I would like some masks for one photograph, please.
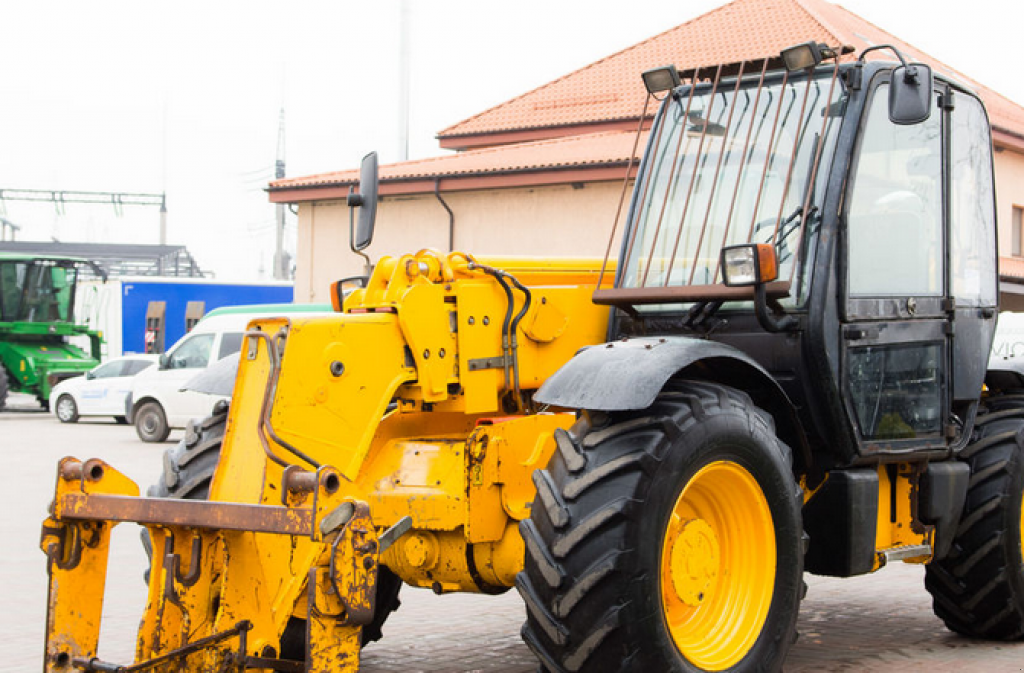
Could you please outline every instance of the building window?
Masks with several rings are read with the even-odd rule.
[[[1017,206],[1013,206],[1012,219],[1012,255],[1018,257],[1024,256],[1022,253],[1022,227],[1024,224],[1024,208]]]

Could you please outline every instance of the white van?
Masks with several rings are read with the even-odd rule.
[[[163,442],[172,429],[184,428],[190,419],[209,417],[215,404],[226,397],[181,389],[195,376],[226,356],[236,356],[240,351],[244,333],[249,322],[253,319],[295,314],[330,313],[330,305],[278,305],[243,307],[215,310],[198,322],[194,328],[160,356],[159,365],[146,370],[135,376],[126,405],[126,416],[135,426],[139,438],[146,442]]]
[[[1024,313],[1017,313],[1005,311],[999,314],[997,326],[994,337],[991,354],[991,359],[1012,359],[1024,356]]]

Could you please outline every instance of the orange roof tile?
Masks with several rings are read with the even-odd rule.
[[[631,131],[614,131],[466,151],[456,154],[380,166],[381,194],[408,193],[416,191],[432,191],[433,180],[445,178],[445,190],[476,187],[462,186],[467,178],[493,177],[605,168],[616,168],[615,176],[620,179],[636,142],[635,129]],[[358,183],[359,171],[354,169],[274,181],[270,185],[271,201],[292,200],[296,191],[327,187],[347,187]],[[411,182],[431,185],[429,190],[408,188]],[[645,132],[637,145],[637,155],[643,152]],[[288,199],[274,197],[275,193],[293,192]],[[575,181],[571,178],[556,181],[548,178],[543,183]],[[616,179],[609,176],[602,179]]]
[[[642,71],[670,63],[689,68],[754,59],[778,53],[779,49],[812,39],[833,45],[850,44],[858,51],[875,44],[892,43],[913,59],[931,63],[936,69],[975,88],[988,107],[993,126],[1024,138],[1024,109],[842,7],[820,0],[737,0],[447,128],[438,134],[442,146],[455,149],[517,140],[508,132],[636,119],[640,114],[646,94],[639,76]],[[892,59],[885,51],[873,57]],[[485,138],[503,132],[506,138]]]

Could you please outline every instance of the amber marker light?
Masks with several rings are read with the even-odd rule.
[[[721,252],[721,265],[723,272],[723,278],[725,285],[732,287],[752,286],[773,281],[778,277],[778,265],[774,247],[770,244],[745,244],[723,248]]]

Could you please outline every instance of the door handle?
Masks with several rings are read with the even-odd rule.
[[[871,327],[856,325],[849,325],[844,327],[843,334],[844,338],[851,341],[860,340],[869,338],[874,339],[878,338],[881,330],[877,327]]]

